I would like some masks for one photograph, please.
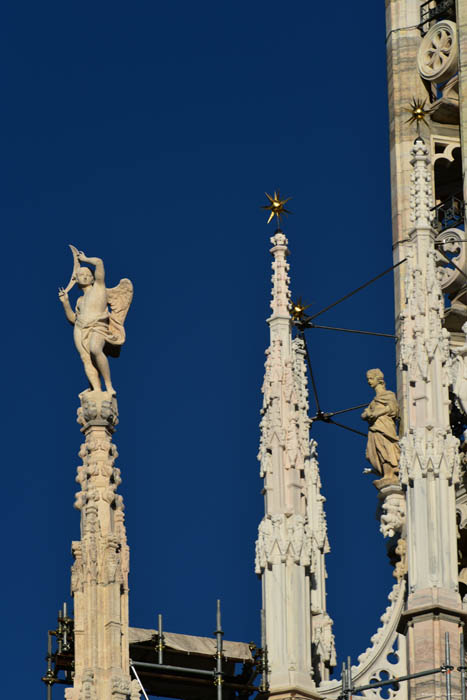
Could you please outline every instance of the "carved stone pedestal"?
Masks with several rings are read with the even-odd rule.
[[[380,531],[387,540],[386,545],[388,557],[395,568],[394,573],[395,578],[399,581],[404,577],[407,572],[406,549],[407,549],[406,534],[406,501],[405,492],[399,484],[391,484],[380,489],[378,494],[379,502],[376,514],[376,518],[380,521]]]
[[[76,495],[75,507],[81,511],[81,540],[72,542],[72,550],[75,560],[72,568],[71,585],[74,604],[75,646],[75,674],[73,688],[68,690],[67,700],[129,700],[130,694],[128,625],[128,587],[129,551],[126,541],[122,497],[115,492],[121,481],[119,469],[114,466],[117,450],[111,439],[119,418],[116,397],[107,392],[87,391],[80,395],[81,403],[78,413],[78,420],[85,438],[79,453],[83,463],[78,467],[76,480],[82,487]]]

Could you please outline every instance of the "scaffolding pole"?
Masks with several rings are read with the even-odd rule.
[[[223,646],[223,633],[221,625],[221,612],[220,599],[217,600],[216,621],[216,661],[215,680],[215,684],[217,687],[217,700],[222,700],[222,695],[223,673],[222,668]]]

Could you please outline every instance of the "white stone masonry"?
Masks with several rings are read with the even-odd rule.
[[[76,495],[76,507],[81,511],[81,539],[72,543],[74,559],[71,576],[71,585],[74,604],[75,671],[73,689],[67,689],[66,700],[129,700],[131,690],[129,672],[128,605],[129,550],[126,540],[122,497],[115,492],[121,481],[119,469],[114,466],[117,450],[111,439],[118,417],[116,398],[108,392],[90,391],[81,394],[81,406],[78,410],[78,419],[85,437],[79,453],[83,463],[78,469],[76,480],[82,487]]]
[[[407,636],[409,669],[411,673],[437,667],[444,657],[444,634],[449,632],[452,658],[457,660],[460,625],[463,615],[458,590],[457,538],[455,503],[455,487],[459,480],[458,440],[452,435],[449,420],[449,336],[443,325],[444,309],[443,296],[437,276],[434,234],[431,224],[432,191],[428,148],[420,137],[415,142],[412,151],[411,205],[413,226],[406,244],[405,297],[400,313],[400,332],[399,365],[403,377],[401,403],[402,414],[400,475],[407,494],[407,534],[408,594],[407,607],[402,616]],[[429,676],[410,682],[410,696],[417,699],[444,697],[444,680],[436,676]],[[459,692],[457,674],[453,674],[453,697]]]
[[[290,301],[287,239],[280,230],[272,237],[273,273],[272,314],[268,321],[270,328],[270,345],[266,353],[259,459],[261,464],[261,475],[264,479],[265,515],[260,524],[256,549],[256,571],[262,579],[269,667],[270,696],[285,698],[307,698],[316,695],[316,682],[329,678],[329,668],[335,663],[334,640],[332,633],[332,622],[326,612],[324,555],[329,550],[315,443],[309,438],[308,397],[304,347],[300,339],[292,340],[292,327],[289,309]]]

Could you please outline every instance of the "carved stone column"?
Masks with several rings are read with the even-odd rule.
[[[71,585],[74,602],[75,646],[75,674],[73,688],[67,694],[67,700],[128,700],[130,695],[128,620],[128,590],[129,550],[126,540],[122,497],[115,492],[121,482],[120,471],[114,464],[118,452],[112,441],[112,435],[119,418],[116,398],[107,392],[88,391],[81,394],[81,405],[78,411],[78,420],[85,438],[79,453],[83,463],[78,467],[76,480],[82,488],[76,495],[75,507],[81,511],[81,540],[72,542],[72,551],[75,559],[71,575]]]
[[[456,12],[459,47],[459,98],[460,120],[460,126],[462,149],[462,162],[463,184],[464,202],[467,221],[467,8],[466,3],[462,0],[456,0]]]
[[[331,620],[326,612],[324,555],[328,548],[325,522],[315,447],[312,462],[309,436],[308,399],[303,344],[299,339],[292,342],[290,313],[287,239],[280,230],[272,237],[273,275],[272,314],[268,321],[270,328],[270,345],[268,349],[264,383],[260,449],[261,475],[264,479],[265,515],[260,524],[256,549],[256,570],[262,580],[268,654],[270,696],[276,698],[310,698],[316,695],[315,683],[329,676],[329,669],[334,662],[334,643]],[[313,631],[312,614],[316,623]]]
[[[405,303],[400,314],[401,331],[400,368],[405,377],[403,436],[401,440],[401,480],[407,491],[407,552],[409,595],[403,622],[408,635],[409,673],[440,667],[444,659],[444,633],[449,632],[453,659],[458,659],[459,631],[463,615],[458,589],[456,516],[455,507],[455,487],[459,480],[458,440],[452,435],[449,420],[449,343],[446,330],[442,326],[444,311],[443,297],[436,272],[436,255],[434,245],[434,232],[430,226],[432,200],[428,150],[420,136],[413,146],[411,201],[413,226],[406,249]],[[411,681],[411,695],[418,699],[444,697],[444,679],[439,674]],[[453,674],[453,684],[458,683],[458,676]],[[459,688],[453,687],[453,695],[458,694]]]

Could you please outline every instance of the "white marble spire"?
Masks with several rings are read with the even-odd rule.
[[[139,697],[129,674],[128,592],[129,550],[126,539],[122,496],[116,493],[121,482],[120,471],[114,464],[118,454],[111,437],[118,421],[117,399],[108,392],[91,391],[81,394],[81,405],[78,411],[78,420],[85,438],[79,453],[83,463],[78,467],[76,480],[82,488],[76,495],[75,506],[81,513],[81,539],[72,543],[74,562],[71,575],[71,588],[74,601],[74,634],[75,650],[73,687],[65,690],[66,700],[127,700],[131,697]]]
[[[268,652],[270,695],[276,697],[313,697],[316,693],[316,682],[329,677],[329,668],[334,662],[334,644],[331,621],[326,612],[324,554],[329,550],[315,444],[309,437],[308,394],[303,340],[292,340],[292,324],[289,311],[290,301],[287,239],[280,230],[271,238],[273,261],[271,316],[268,320],[270,331],[270,343],[266,356],[259,458],[261,465],[261,475],[264,479],[265,515],[260,524],[256,549],[256,572],[261,576]]]
[[[444,632],[450,632],[452,658],[458,658],[458,642],[462,611],[458,588],[457,541],[455,489],[459,479],[458,441],[452,434],[449,419],[449,334],[443,327],[444,307],[443,297],[436,271],[435,234],[430,224],[432,200],[431,175],[429,150],[420,136],[412,148],[411,206],[413,227],[404,248],[406,255],[405,297],[399,317],[401,341],[399,351],[399,365],[402,376],[401,412],[402,416],[400,476],[407,497],[407,555],[409,592],[406,611],[402,613],[407,625],[410,673],[435,667],[444,656]],[[441,697],[444,679],[433,676],[413,681],[413,698]]]

